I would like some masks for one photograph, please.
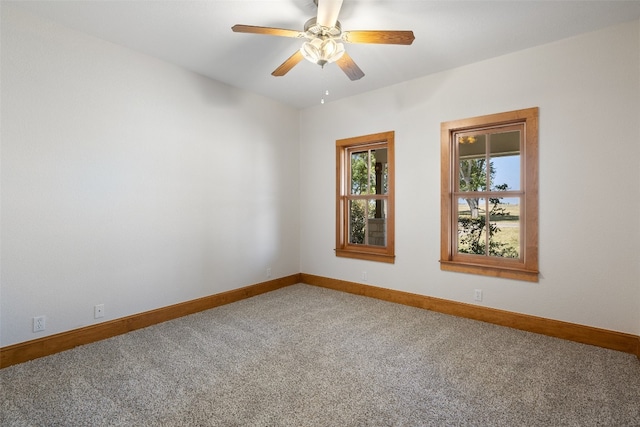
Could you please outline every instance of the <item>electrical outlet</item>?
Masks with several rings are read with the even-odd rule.
[[[46,324],[45,320],[45,316],[44,315],[42,316],[38,316],[33,318],[33,332],[37,332],[44,331],[45,329]]]
[[[267,278],[271,278],[272,274],[272,271],[270,267],[269,266],[266,270],[266,276]]]
[[[474,300],[477,301],[482,301],[483,296],[482,294],[482,290],[480,289],[475,289],[474,294]]]
[[[367,271],[362,271],[361,277],[363,281],[367,281],[368,278]]]
[[[105,308],[104,304],[99,304],[94,306],[94,318],[100,318],[104,317],[105,313]]]

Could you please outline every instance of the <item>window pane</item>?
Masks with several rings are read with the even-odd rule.
[[[353,200],[349,201],[349,244],[360,244],[385,247],[387,243],[387,230],[386,223],[387,219],[386,204],[386,200],[380,200],[371,199],[367,200]]]
[[[486,243],[487,239],[486,220],[486,199],[482,198],[458,198],[458,211],[457,216],[458,218],[457,249],[459,253],[486,255]]]
[[[520,258],[520,198],[489,198],[490,217],[489,246],[491,256],[507,258]]]
[[[490,135],[491,169],[491,189],[495,191],[510,190],[520,190],[520,138],[521,132],[517,130],[515,131],[503,132]]]
[[[375,246],[386,246],[386,216],[386,200],[368,200],[367,244]]]
[[[458,191],[484,191],[487,189],[486,162],[486,143],[487,137],[483,134],[456,134],[458,149],[459,180],[458,187]]]
[[[356,195],[361,195],[368,194],[369,160],[369,151],[360,151],[358,152],[351,152],[350,159],[350,170],[351,184],[350,186],[351,194]]]
[[[351,200],[349,203],[349,243],[354,244],[365,244],[365,221],[367,208],[364,200]]]
[[[384,149],[371,150],[371,161],[370,184],[370,194],[388,194],[388,175],[387,154],[387,150],[385,147]]]

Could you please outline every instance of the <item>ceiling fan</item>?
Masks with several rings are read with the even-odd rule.
[[[283,76],[302,60],[306,59],[323,67],[328,63],[335,62],[351,80],[357,80],[363,77],[364,73],[346,52],[342,42],[353,43],[384,44],[410,45],[415,38],[412,31],[376,30],[343,31],[339,21],[337,20],[343,0],[313,0],[317,5],[317,16],[308,20],[305,24],[303,31],[277,28],[245,25],[236,24],[232,28],[233,32],[260,34],[305,39],[303,46],[272,72],[272,76]]]

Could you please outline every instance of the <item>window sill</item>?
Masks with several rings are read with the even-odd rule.
[[[395,255],[391,255],[378,253],[340,249],[335,249],[336,256],[341,257],[366,260],[372,261],[389,263],[393,264],[395,261]]]
[[[480,275],[504,278],[526,281],[533,282],[538,282],[539,278],[539,271],[535,270],[529,270],[522,268],[483,265],[470,263],[456,262],[445,260],[440,260],[441,270]]]

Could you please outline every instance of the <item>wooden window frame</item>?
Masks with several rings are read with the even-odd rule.
[[[336,256],[357,259],[389,263],[395,263],[395,237],[394,192],[395,176],[394,143],[395,135],[393,131],[379,133],[338,140],[336,142],[336,246],[335,250]],[[348,201],[359,197],[349,195],[349,184],[350,180],[348,167],[349,163],[348,153],[354,149],[367,149],[371,147],[384,147],[387,151],[387,195],[367,195],[367,198],[373,198],[385,200],[387,213],[386,220],[386,247],[349,243],[348,234]]]
[[[538,260],[538,107],[440,123],[441,124],[441,253],[440,262],[441,270],[507,278],[526,281],[537,282],[539,277]],[[521,154],[521,182],[522,204],[520,208],[522,213],[521,232],[521,257],[517,260],[504,258],[455,253],[455,240],[457,237],[457,218],[453,218],[456,212],[453,204],[457,202],[454,192],[456,180],[456,155],[454,134],[471,130],[506,126],[515,124],[524,124],[524,141]]]

